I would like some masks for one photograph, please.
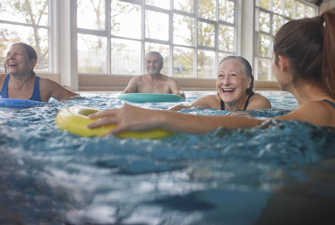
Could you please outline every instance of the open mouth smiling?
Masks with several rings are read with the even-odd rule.
[[[13,63],[9,63],[10,68],[11,67],[14,67],[18,65],[19,64]]]
[[[225,89],[221,89],[223,93],[229,93],[230,94],[234,92],[235,90],[236,89],[232,89],[224,88]]]

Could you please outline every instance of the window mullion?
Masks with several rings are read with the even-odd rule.
[[[216,11],[215,16],[216,20],[214,25],[215,33],[214,45],[215,51],[215,58],[214,65],[215,65],[214,69],[215,75],[217,72],[217,66],[219,62],[219,44],[219,0],[216,0]]]
[[[194,41],[193,46],[195,47],[193,59],[193,77],[196,78],[198,77],[197,71],[198,63],[198,57],[197,59],[198,53],[197,55],[198,51],[198,0],[194,0],[194,6],[193,4],[194,10],[195,20],[194,29]]]
[[[111,0],[106,0],[105,3],[106,4],[105,7],[105,30],[107,34],[107,74],[110,75],[112,74],[112,70],[111,65],[112,64],[111,55],[112,50],[111,47]]]
[[[169,68],[168,75],[171,77],[173,77],[173,25],[174,27],[173,20],[173,6],[172,2],[174,2],[171,0],[170,3],[170,9],[168,14],[169,16],[169,47],[170,45],[169,52]]]
[[[49,18],[49,45],[50,50],[49,55],[50,53],[49,62],[49,72],[54,73],[59,73],[60,71],[60,65],[59,61],[60,55],[60,50],[58,46],[60,46],[59,33],[60,35],[60,22],[59,11],[60,5],[59,1],[51,1],[49,0],[49,13],[50,11]]]
[[[304,7],[304,14],[306,17],[306,7],[309,3],[302,1],[292,0],[293,5],[288,4],[285,0],[282,1],[281,9],[282,7],[282,13],[274,13],[275,4],[274,0],[269,1],[271,6],[270,10],[264,9],[259,6],[259,1],[257,0],[256,1],[258,4],[254,8],[256,13],[254,14],[255,20],[255,24],[254,35],[256,39],[254,43],[255,47],[254,48],[254,61],[255,59],[254,68],[256,81],[259,78],[263,77],[269,81],[271,81],[272,77],[271,66],[271,57],[273,45],[273,39],[275,35],[274,24],[279,21],[275,21],[275,16],[283,20],[281,24],[277,24],[276,28],[281,25],[285,23],[285,20],[289,20],[296,19],[297,15],[297,2],[303,3]],[[270,44],[268,54],[265,56],[259,56],[259,48],[262,47],[259,37],[260,33],[266,35],[270,37]],[[262,31],[262,27],[259,23],[259,11],[265,12],[270,14],[270,32]],[[263,68],[259,67],[261,64],[258,63],[262,61],[267,62],[268,68],[263,67]],[[286,16],[287,9],[292,10],[293,13],[291,17]],[[311,5],[315,11],[313,12],[317,13],[317,9],[315,6]],[[267,71],[267,74],[260,74]]]
[[[145,3],[146,2],[142,1],[141,6],[141,22],[142,27],[141,30],[141,72],[142,70],[141,74],[145,74],[145,25],[146,27],[145,20]]]

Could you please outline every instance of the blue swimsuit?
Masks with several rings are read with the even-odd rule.
[[[335,109],[335,103],[332,102],[328,100],[321,100],[328,103]]]
[[[30,99],[28,100],[41,101],[42,103],[41,97],[40,99],[39,86],[39,78],[40,77],[36,76],[35,81],[33,93]],[[8,89],[8,84],[10,76],[10,74],[8,74],[3,85],[1,92],[0,91],[0,96],[3,98],[8,98],[8,93],[7,95]]]

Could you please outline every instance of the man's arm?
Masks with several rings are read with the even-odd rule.
[[[181,96],[184,100],[186,98],[184,93],[181,89],[180,91],[180,88],[176,80],[170,77],[169,78],[169,86],[172,94],[176,94]]]
[[[138,77],[133,77],[129,82],[127,86],[123,92],[124,93],[136,93],[137,91],[137,87]]]

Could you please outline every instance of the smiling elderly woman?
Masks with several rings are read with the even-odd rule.
[[[0,94],[1,98],[11,98],[48,102],[51,97],[62,101],[70,97],[77,96],[77,94],[70,91],[64,88],[60,85],[54,81],[36,76],[34,70],[33,70],[37,62],[37,55],[35,49],[28,45],[24,43],[17,43],[12,45],[7,54],[6,59],[6,66],[8,70],[9,75],[0,75],[0,87],[2,87]]]
[[[169,109],[172,111],[178,111],[184,108],[190,108],[198,106],[207,108],[211,108],[219,110],[235,111],[240,110],[253,110],[267,108],[271,108],[271,104],[268,99],[258,94],[253,92],[254,82],[254,78],[252,74],[252,69],[249,63],[245,58],[238,56],[227,56],[220,62],[218,70],[216,83],[217,95],[209,95],[199,98],[188,106],[182,105],[177,105]]]

